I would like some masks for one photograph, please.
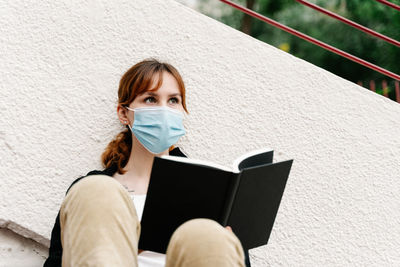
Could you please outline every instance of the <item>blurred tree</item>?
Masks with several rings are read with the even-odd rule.
[[[300,4],[293,0],[237,0],[236,2],[253,10],[313,37],[398,74],[400,73],[400,48],[374,37],[368,35],[332,18]],[[334,73],[353,82],[363,81],[364,85],[369,84],[369,80],[377,80],[377,92],[380,92],[379,87],[383,79],[388,81],[389,90],[394,87],[394,81],[386,76],[325,50],[287,33],[259,20],[250,17],[232,8],[221,3],[217,8],[221,8],[219,16],[209,15],[260,40],[280,48],[285,51]],[[400,12],[373,0],[313,0],[312,2],[320,6],[358,23],[397,40],[400,40]],[[209,5],[209,1],[203,0],[200,9]],[[400,0],[391,0],[391,2],[400,5]],[[394,94],[388,93],[394,100]]]
[[[241,31],[247,34],[251,34],[251,23],[252,21],[251,16],[250,16],[246,14],[246,15],[243,16],[241,27]],[[252,10],[254,6],[255,0],[247,0],[246,3],[246,8],[250,9]]]

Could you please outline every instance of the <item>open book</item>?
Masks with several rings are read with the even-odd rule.
[[[141,222],[141,233],[139,243],[139,249],[165,253],[171,236],[179,226],[190,219],[199,218],[207,218],[217,221],[223,226],[231,226],[233,231],[237,235],[245,250],[267,244],[290,171],[293,160],[273,163],[273,150],[263,149],[248,153],[235,160],[232,169],[205,161],[195,160],[183,157],[169,156],[155,157],[153,165],[145,205]]]

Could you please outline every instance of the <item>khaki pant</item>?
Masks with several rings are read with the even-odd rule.
[[[61,239],[63,250],[62,265],[67,267],[72,266],[137,266],[138,240],[140,233],[140,225],[132,199],[120,183],[108,176],[97,175],[87,177],[75,184],[70,190],[62,204],[60,213]],[[168,245],[166,260],[166,267],[179,266],[191,266],[195,267],[206,266],[244,266],[244,254],[239,240],[233,233],[225,229],[214,221],[207,219],[194,219],[183,224],[175,231]]]

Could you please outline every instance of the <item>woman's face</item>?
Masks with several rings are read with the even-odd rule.
[[[164,71],[162,75],[163,75],[163,81],[161,87],[156,91],[148,91],[142,94],[137,96],[134,100],[129,106],[132,109],[136,108],[143,107],[164,106],[179,110],[184,113],[184,109],[182,103],[182,98],[177,81],[170,73]],[[131,125],[133,121],[133,112],[128,112],[127,116]],[[158,77],[153,83],[154,84],[158,83],[157,82]]]
[[[145,107],[158,106],[166,106],[172,108],[177,109],[183,112],[184,110],[182,104],[182,98],[177,81],[170,73],[164,71],[162,75],[163,77],[163,82],[160,88],[156,91],[148,91],[141,95],[138,95],[134,100],[129,106],[131,108]],[[156,85],[157,79],[152,83]]]

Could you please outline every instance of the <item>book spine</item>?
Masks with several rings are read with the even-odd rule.
[[[238,187],[239,187],[241,172],[239,173],[232,173],[232,182],[230,183],[230,187],[228,190],[227,196],[222,215],[221,222],[222,226],[227,226],[227,223],[229,218],[236,194]]]

